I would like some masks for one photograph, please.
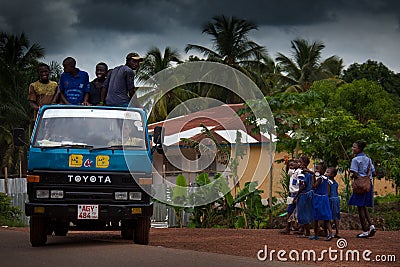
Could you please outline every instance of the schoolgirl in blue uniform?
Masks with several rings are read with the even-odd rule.
[[[349,205],[357,206],[360,220],[362,227],[363,232],[355,236],[358,238],[366,238],[371,237],[375,235],[376,230],[371,220],[367,207],[373,207],[373,187],[372,178],[376,175],[374,166],[370,158],[363,153],[366,143],[362,141],[356,141],[352,147],[352,151],[355,156],[351,162],[350,170],[351,174],[350,177],[356,179],[360,176],[366,176],[368,171],[368,166],[370,166],[370,172],[371,188],[369,192],[360,194],[354,193],[351,196],[348,202],[348,206]]]
[[[304,155],[304,159],[300,158],[301,166],[303,170],[302,175],[298,175],[300,187],[298,193],[293,201],[297,204],[298,218],[298,224],[304,228],[304,233],[303,237],[306,237],[310,235],[310,223],[313,222],[313,193],[312,189],[313,179],[313,175],[311,171],[306,168],[309,162],[308,157],[307,159]]]
[[[329,181],[329,201],[332,214],[332,220],[334,221],[335,229],[335,238],[340,238],[339,233],[340,211],[340,199],[338,193],[338,184],[335,180],[335,176],[337,175],[337,169],[334,167],[329,167],[326,172],[326,176],[328,177]]]
[[[299,189],[299,183],[298,176],[302,176],[301,171],[299,159],[294,159],[294,160],[288,163],[288,175],[290,175],[289,188],[290,198],[289,196],[288,200],[290,199],[291,200],[286,210],[287,212],[287,217],[286,215],[287,223],[285,229],[280,231],[279,233],[284,234],[290,234],[291,227],[292,221],[297,221],[297,209],[295,202],[293,201],[297,194]]]
[[[318,221],[322,220],[326,229],[328,230],[328,235],[324,241],[330,241],[334,236],[332,233],[332,228],[330,222],[332,215],[329,204],[328,191],[328,178],[324,175],[326,168],[323,163],[316,164],[316,173],[322,174],[315,178],[315,183],[313,186],[314,195],[313,193],[313,204],[314,236],[310,237],[311,240],[319,240],[318,234],[319,228]]]

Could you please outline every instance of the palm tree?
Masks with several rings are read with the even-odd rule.
[[[179,52],[175,49],[168,47],[164,48],[164,53],[161,52],[159,48],[155,47],[151,47],[147,52],[144,61],[140,65],[137,75],[139,81],[145,81],[147,80],[157,73],[165,69],[172,67],[174,63],[180,63],[182,62],[180,58]]]
[[[26,74],[31,72],[31,67],[35,65],[38,59],[44,57],[44,49],[38,44],[34,44],[31,46],[27,37],[22,32],[19,36],[15,35],[11,35],[3,32],[0,35],[0,81],[3,87],[6,86],[8,92],[15,96],[19,96],[18,90],[22,83],[26,82]]]
[[[37,79],[37,70],[32,66],[36,66],[38,59],[44,57],[44,49],[37,44],[31,45],[28,39],[23,32],[19,35],[12,35],[2,32],[0,35],[0,108],[1,112],[0,121],[1,126],[0,131],[0,154],[2,162],[1,167],[9,166],[14,163],[13,155],[17,153],[12,144],[12,129],[18,127],[29,128],[29,124],[30,120],[33,116],[27,98],[28,88],[29,84],[34,78]]]
[[[277,64],[276,65],[272,58],[267,55],[263,55],[257,62],[249,62],[245,64],[242,70],[247,76],[251,78],[254,83],[258,86],[264,95],[273,95],[276,91],[280,91],[280,70]]]
[[[192,50],[202,53],[210,61],[214,61],[229,65],[247,74],[250,78],[254,78],[255,76],[250,75],[250,67],[260,63],[260,59],[267,57],[267,53],[266,48],[249,39],[248,34],[253,30],[257,30],[258,27],[254,23],[234,17],[228,18],[223,15],[214,17],[212,21],[207,23],[203,28],[203,32],[211,36],[213,47],[212,49],[200,45],[188,44],[185,49],[186,54]],[[203,85],[197,88],[199,95],[215,98],[227,103],[236,103],[243,101],[224,88],[216,86]]]
[[[169,47],[166,47],[163,54],[158,47],[153,47],[147,51],[144,61],[141,64],[137,72],[137,79],[139,83],[145,81],[149,84],[144,84],[141,90],[139,97],[140,102],[144,103],[146,111],[151,111],[149,119],[150,122],[156,122],[165,119],[171,110],[176,106],[188,99],[197,96],[192,92],[180,87],[174,89],[165,93],[163,88],[159,88],[159,84],[155,81],[153,81],[151,77],[162,71],[167,71],[172,68],[173,68],[174,64],[178,64],[182,62],[178,51]],[[153,100],[160,97],[157,103],[153,103]],[[158,88],[155,90],[152,88]]]
[[[63,71],[63,67],[56,61],[51,61],[49,65],[50,67],[50,80],[59,81],[61,75]]]
[[[191,50],[195,50],[205,55],[209,60],[213,60],[221,62],[231,66],[237,66],[243,63],[260,58],[267,51],[264,47],[259,45],[253,41],[249,40],[248,36],[249,32],[258,28],[255,24],[239,18],[233,17],[229,19],[223,15],[221,16],[217,16],[213,18],[213,22],[208,22],[203,28],[203,33],[211,34],[214,50],[200,45],[188,44],[185,49],[186,54]]]
[[[326,47],[321,41],[315,41],[310,45],[307,40],[301,39],[296,39],[291,42],[292,54],[292,58],[289,57],[279,52],[276,60],[280,69],[288,75],[281,75],[282,80],[286,85],[288,91],[298,91],[303,92],[309,89],[313,81],[334,77],[338,78],[343,68],[343,61],[336,56],[332,56],[321,62],[321,51]]]

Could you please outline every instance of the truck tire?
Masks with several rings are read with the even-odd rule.
[[[121,223],[121,235],[122,239],[128,240],[132,240],[133,239],[134,225],[134,221],[132,220],[123,220]]]
[[[30,221],[30,241],[32,246],[35,247],[42,246],[46,244],[47,240],[47,222],[46,218],[42,217],[35,216],[31,216]]]
[[[133,238],[134,243],[144,245],[148,245],[149,241],[149,235],[151,222],[150,217],[139,217],[135,223]]]

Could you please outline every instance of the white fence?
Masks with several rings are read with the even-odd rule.
[[[153,215],[151,219],[151,223],[152,227],[157,228],[175,227],[179,226],[178,221],[173,208],[162,203],[155,202],[154,204]],[[182,225],[185,226],[189,223],[189,218],[191,214],[184,211],[182,211]]]

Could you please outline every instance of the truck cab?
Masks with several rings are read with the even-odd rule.
[[[155,150],[160,151],[163,130],[154,131],[154,143],[148,133],[146,113],[140,108],[94,106],[48,105],[40,109],[31,137],[28,154],[27,187],[29,199],[25,206],[25,214],[30,217],[30,241],[33,246],[43,246],[47,241],[47,235],[65,236],[69,230],[120,230],[123,238],[132,240],[138,244],[149,244],[150,218],[153,213],[153,204],[149,194],[152,183],[152,155]]]

